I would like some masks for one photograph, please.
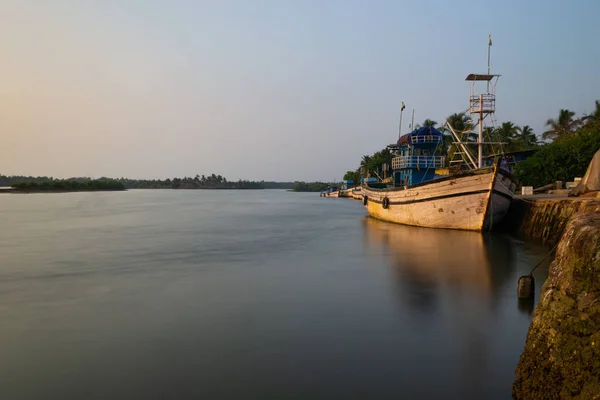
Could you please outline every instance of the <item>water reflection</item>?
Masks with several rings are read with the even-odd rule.
[[[518,299],[518,309],[519,311],[528,315],[532,315],[534,308],[534,303],[535,305],[534,298],[532,297],[530,298],[522,299]]]
[[[369,246],[381,246],[384,252],[389,252],[399,282],[410,295],[419,297],[418,307],[429,309],[437,302],[436,297],[443,292],[448,292],[455,298],[466,298],[490,303],[495,288],[510,274],[511,255],[501,237],[490,237],[477,232],[433,229],[413,227],[389,223],[366,217],[364,221],[365,231]]]
[[[507,237],[467,231],[443,230],[413,227],[393,224],[366,217],[364,221],[365,240],[371,251],[389,258],[400,302],[399,307],[411,316],[411,324],[422,325],[437,330],[449,347],[457,356],[456,372],[467,397],[485,392],[485,377],[495,366],[489,365],[490,355],[493,350],[493,326],[497,320],[495,311],[499,308],[500,289],[510,277],[514,268],[513,245]]]

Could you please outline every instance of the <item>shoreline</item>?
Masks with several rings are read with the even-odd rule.
[[[10,188],[11,189],[0,189],[0,194],[4,193],[9,194],[21,194],[58,193],[92,192],[121,192],[131,190],[268,190],[264,188],[230,188],[208,187],[203,188],[135,188],[113,189],[82,190],[78,189],[70,190],[67,189],[63,190],[26,190]]]
[[[63,193],[86,192],[120,192],[128,190],[126,189],[108,189],[86,190],[77,190],[79,189],[71,190],[33,190],[11,189],[0,189],[0,194],[4,193],[11,194],[28,194],[51,193]]]
[[[517,196],[506,221],[513,232],[541,242],[548,246],[556,245],[557,251],[549,267],[549,274],[541,289],[540,301],[535,308],[521,356],[516,368],[512,391],[513,399],[580,398],[591,398],[600,391],[600,364],[596,361],[600,355],[600,332],[598,328],[600,324],[600,285],[597,277],[600,265],[600,199],[592,195],[576,197],[556,196]]]

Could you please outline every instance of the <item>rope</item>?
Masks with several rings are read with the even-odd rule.
[[[560,241],[555,244],[555,245],[545,257],[530,271],[529,275],[531,275],[535,269],[536,269],[551,255],[558,246]]]

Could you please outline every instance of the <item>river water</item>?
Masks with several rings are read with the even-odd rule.
[[[344,199],[324,199],[315,194],[282,191],[132,190],[126,192],[0,195],[0,399],[14,399],[317,398],[411,399],[416,398],[470,399],[509,399],[515,369],[531,319],[531,308],[517,303],[517,280],[547,253],[541,246],[504,235],[427,229],[395,225],[368,218],[361,202]],[[537,297],[548,268],[536,270]]]

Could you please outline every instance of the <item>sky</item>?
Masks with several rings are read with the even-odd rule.
[[[363,155],[372,153],[397,140],[401,101],[406,104],[402,130],[407,133],[413,108],[417,124],[428,118],[442,123],[448,115],[467,109],[469,89],[464,79],[468,73],[486,73],[488,33],[492,35],[491,71],[502,75],[497,86],[497,120],[530,126],[540,135],[548,118],[555,118],[562,107],[579,113],[592,112],[595,100],[600,99],[600,42],[597,29],[600,0],[456,1],[226,0],[0,0],[0,175],[24,175],[157,178],[220,174],[230,179],[294,181],[341,180],[345,171],[357,168]]]

